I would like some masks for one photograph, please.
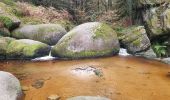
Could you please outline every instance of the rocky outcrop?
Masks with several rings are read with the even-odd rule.
[[[99,97],[95,96],[97,97],[93,96],[76,96],[78,97],[73,97],[66,100],[112,100],[107,98],[104,97],[101,97],[97,96]]]
[[[164,35],[170,35],[170,10],[169,6],[170,6],[168,3],[165,3],[165,4],[158,7],[151,8],[145,11],[143,18],[144,17],[145,26],[147,30],[148,35],[152,38],[157,37]]]
[[[123,30],[119,32],[118,33],[119,40],[122,46],[127,49],[128,53],[134,54],[137,53],[144,51],[146,51],[151,45],[149,38],[148,38],[144,27],[142,26],[132,26],[134,27],[130,27]]]
[[[139,3],[142,5],[152,5],[161,4],[165,2],[170,2],[170,0],[139,0]]]
[[[15,40],[15,39],[8,37],[0,37],[0,59],[6,59],[6,54],[7,48],[10,43]]]
[[[13,32],[12,33],[12,37],[14,37],[20,39],[30,39],[38,41],[51,45],[55,45],[62,37],[62,36],[66,34],[66,30],[64,28],[57,24],[41,24],[37,25],[25,25],[17,29]]]
[[[115,31],[107,25],[102,23],[96,22],[90,22],[78,26],[76,27],[65,35],[61,39],[52,49],[52,55],[56,57],[67,58],[75,59],[80,58],[87,58],[105,56],[110,56],[118,53],[119,51],[119,44],[117,36]]]
[[[19,80],[14,76],[12,74],[5,72],[0,71],[0,100],[20,100],[21,97],[22,99],[23,94],[21,88]]]
[[[7,52],[7,59],[31,59],[33,58],[45,56],[49,54],[50,50],[51,47],[48,45],[37,41],[26,39],[20,39],[22,40],[18,40],[12,41],[8,46],[6,54]]]

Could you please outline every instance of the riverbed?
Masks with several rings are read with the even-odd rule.
[[[25,100],[46,100],[48,96],[53,95],[57,95],[62,98],[59,100],[64,100],[67,98],[75,96],[101,96],[109,98],[112,100],[170,100],[170,65],[165,64],[157,61],[145,59],[144,58],[128,56],[113,56],[115,57],[99,58],[94,59],[74,60],[64,60],[42,61],[44,62],[38,61],[0,61],[0,70],[1,70],[13,73],[21,82],[22,86],[26,88],[24,92],[25,94]]]

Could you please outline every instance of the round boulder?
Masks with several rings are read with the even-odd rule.
[[[87,58],[105,56],[110,56],[118,53],[120,48],[116,32],[110,27],[107,25],[102,23],[96,22],[90,22],[88,23],[82,24],[76,27],[65,35],[61,39],[52,49],[52,55],[56,57],[67,58],[73,59],[82,58]]]
[[[7,51],[7,59],[31,59],[33,58],[45,56],[49,54],[51,47],[49,45],[42,43],[41,42],[27,39],[19,39],[21,40],[16,40],[11,42],[8,46]]]
[[[49,45],[55,45],[62,37],[62,36],[66,34],[66,30],[61,26],[57,24],[40,24],[38,25],[26,25],[21,27],[17,29],[12,32],[12,37],[14,37],[20,39],[30,39],[38,41],[45,43]]]
[[[20,84],[19,80],[14,76],[11,74],[7,72],[0,71],[0,100],[17,100],[21,99],[23,95]]]

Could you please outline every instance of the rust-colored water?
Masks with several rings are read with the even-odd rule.
[[[95,96],[102,96],[110,98],[113,100],[170,100],[170,66],[159,62],[145,59],[141,58],[131,57],[123,57],[117,56],[115,57],[104,58],[98,59],[76,60],[70,61],[62,61],[60,60],[44,62],[24,62],[18,61],[0,62],[0,70],[2,70],[10,72],[17,76],[20,80],[22,85],[29,87],[29,91],[25,91],[25,100],[45,100],[49,95],[54,94],[61,96],[61,100],[64,100],[69,97],[76,96],[84,95]],[[78,69],[89,67],[98,69],[102,73],[102,77],[97,75],[92,73],[94,72],[82,71]],[[31,86],[36,81],[36,80],[44,79],[44,84],[41,88],[37,89]],[[72,70],[76,68],[79,70]]]

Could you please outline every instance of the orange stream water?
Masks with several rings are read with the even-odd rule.
[[[58,60],[45,62],[15,61],[0,61],[0,70],[7,71],[12,73],[20,79],[22,85],[29,87],[29,90],[24,92],[25,94],[25,100],[46,100],[48,96],[52,94],[57,94],[62,98],[59,100],[66,100],[66,98],[70,97],[83,95],[94,96],[102,96],[107,97],[113,100],[170,100],[170,66],[156,61],[141,58],[133,57],[126,57],[114,56],[116,57],[102,58],[97,59],[75,60],[68,61]],[[81,67],[88,67],[88,65],[98,69],[104,74],[100,77],[94,74],[86,72],[73,72],[73,69]],[[45,79],[43,87],[37,89],[31,86],[36,81],[34,80]]]

